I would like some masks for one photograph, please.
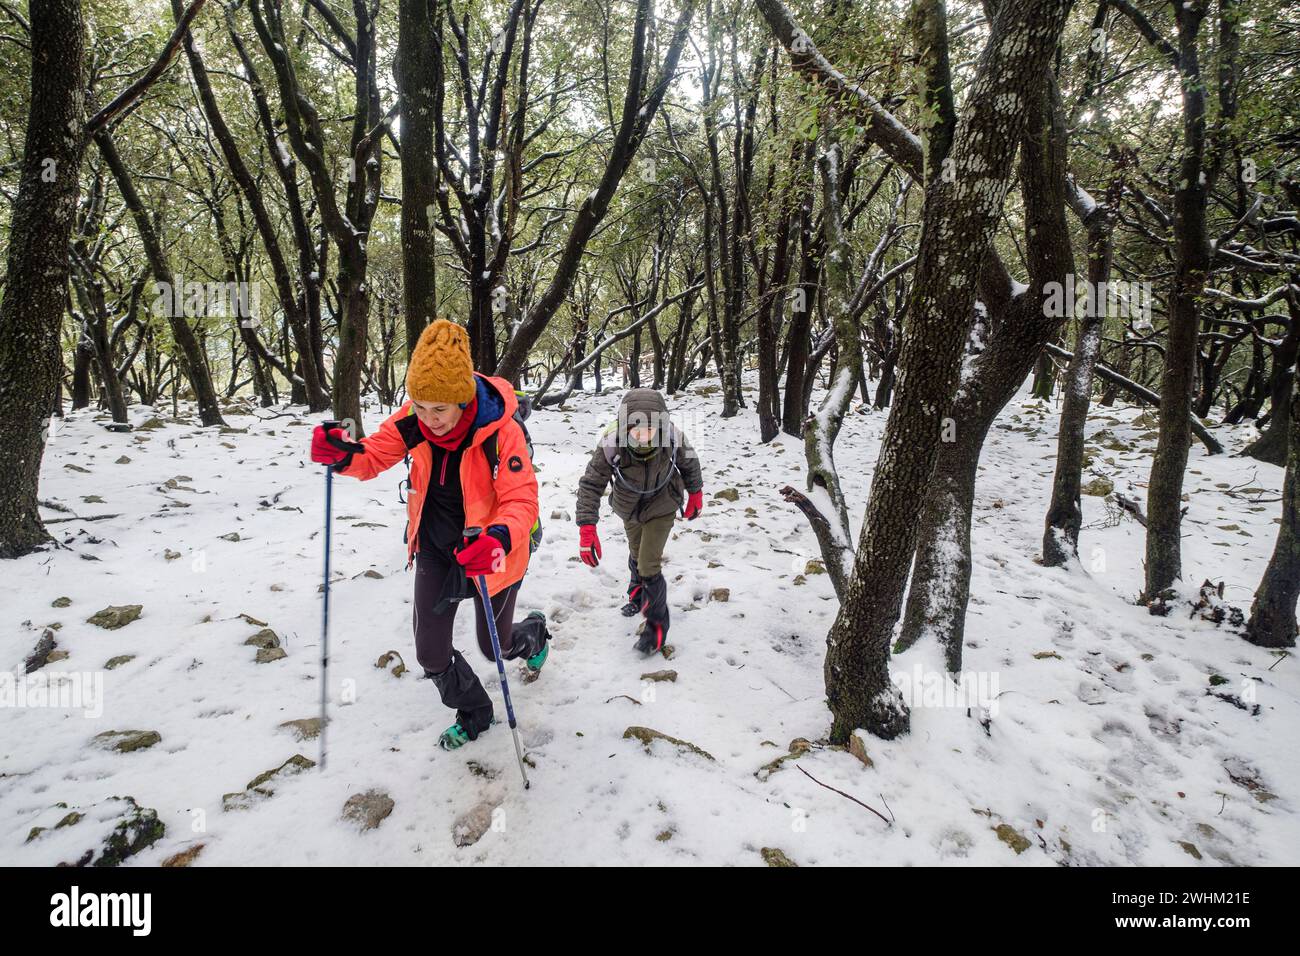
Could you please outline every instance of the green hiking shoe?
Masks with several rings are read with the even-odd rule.
[[[541,622],[541,626],[533,632],[540,641],[540,648],[533,654],[527,657],[524,662],[523,677],[525,683],[530,683],[538,678],[542,667],[549,655],[549,642],[550,636],[545,624],[545,613],[536,610],[529,613],[524,620],[536,619]]]
[[[457,722],[445,730],[438,739],[439,748],[450,751],[458,748],[469,742],[470,739],[461,724]]]
[[[497,722],[494,715],[487,725],[471,736],[463,724],[459,720],[448,728],[439,736],[438,745],[445,750],[454,750],[477,738]]]
[[[527,658],[526,662],[526,667],[534,673],[540,672],[541,669],[548,656],[549,650],[549,644],[544,644],[541,650],[534,656]]]

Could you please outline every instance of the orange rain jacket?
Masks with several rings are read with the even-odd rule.
[[[505,408],[498,419],[479,425],[461,459],[460,476],[467,526],[486,529],[496,523],[509,529],[511,546],[502,569],[486,574],[489,597],[522,579],[528,566],[530,533],[539,514],[538,484],[520,425],[512,418],[519,402],[508,380],[473,373],[500,396]],[[418,547],[421,516],[432,471],[432,449],[420,429],[409,399],[372,434],[360,440],[366,451],[355,453],[337,473],[369,481],[410,454],[410,486],[407,496],[408,524],[406,534],[409,570]],[[489,435],[497,434],[498,472],[494,480],[483,445]]]

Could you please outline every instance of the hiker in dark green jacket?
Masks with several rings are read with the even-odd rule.
[[[684,518],[694,520],[702,509],[702,478],[698,456],[683,433],[672,423],[663,396],[654,389],[638,388],[627,391],[620,405],[617,420],[604,430],[579,483],[575,516],[580,529],[580,555],[585,564],[595,568],[602,554],[596,530],[601,498],[612,483],[610,498],[613,511],[623,519],[628,540],[630,579],[623,614],[630,617],[639,611],[645,618],[638,631],[637,649],[648,655],[663,649],[669,624],[666,582],[662,573],[662,552],[685,497]]]

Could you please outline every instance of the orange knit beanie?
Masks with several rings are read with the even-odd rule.
[[[425,328],[410,359],[406,382],[408,396],[413,400],[438,403],[458,404],[468,402],[475,397],[476,393],[467,331],[455,323],[444,319],[437,319]]]

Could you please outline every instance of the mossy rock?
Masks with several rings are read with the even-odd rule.
[[[296,754],[278,767],[258,775],[247,784],[246,790],[252,790],[267,789],[265,785],[280,774],[291,776],[316,766],[315,762],[300,754]]]
[[[1103,476],[1098,476],[1080,488],[1081,494],[1091,496],[1100,497],[1104,497],[1114,492],[1114,483],[1110,478]]]
[[[281,728],[290,730],[299,741],[316,739],[320,735],[322,724],[321,717],[314,717],[287,721],[277,725]]]
[[[1004,823],[994,828],[999,840],[1007,844],[1018,855],[1029,849],[1032,844],[1027,838],[1008,824]]]
[[[849,753],[859,760],[865,767],[870,768],[875,765],[868,753],[864,742],[859,734],[855,733],[850,736],[847,748]]]
[[[71,605],[71,598],[66,596],[62,596],[55,599],[51,604],[52,607],[57,608],[65,608]]]
[[[687,749],[711,761],[715,759],[712,755],[690,742],[664,734],[654,729],[638,726],[630,726],[624,732],[623,739],[635,739],[640,741],[644,746],[647,752],[651,752],[651,745],[654,740],[661,739],[673,745]]]
[[[171,868],[188,867],[205,847],[206,843],[198,843],[185,850],[177,853],[160,862],[160,866],[164,868]]]
[[[106,670],[113,670],[135,659],[135,655],[118,655],[108,660],[104,666]]]
[[[273,796],[275,791],[272,785],[278,780],[295,775],[316,766],[315,762],[300,754],[296,754],[277,767],[264,772],[251,780],[244,790],[223,794],[222,805],[224,811],[249,808],[257,800]]]
[[[773,773],[782,768],[785,762],[798,758],[811,751],[812,747],[811,742],[804,738],[794,738],[788,748],[788,753],[784,754],[765,764],[756,771],[754,775],[759,781],[764,781]]]
[[[83,866],[114,867],[154,844],[165,835],[165,826],[158,818],[155,810],[140,807],[132,797],[118,797],[114,796],[90,809],[108,805],[109,813],[96,813],[76,811],[69,812],[52,828],[34,827],[28,836],[29,840],[35,839],[48,830],[74,826],[91,815],[100,824],[116,822],[100,847],[88,849],[75,859],[57,863],[59,867]],[[54,807],[66,809],[66,804],[60,803]],[[113,804],[123,805],[119,811]]]
[[[120,753],[128,753],[148,749],[162,741],[161,735],[155,731],[131,730],[109,730],[96,735],[94,739],[102,742],[102,745]]]
[[[280,642],[278,637],[272,629],[268,628],[264,628],[248,638],[243,642],[245,646],[255,646],[261,648],[276,648],[280,647]]]
[[[134,800],[128,797],[133,809],[117,826],[104,844],[100,856],[92,864],[97,867],[114,867],[157,842],[165,835],[165,824],[159,820],[155,809],[138,807]]]
[[[255,662],[261,664],[273,662],[286,658],[287,654],[281,647],[271,647],[269,648],[261,648],[257,651]]]
[[[790,860],[786,854],[778,848],[764,847],[759,851],[768,867],[797,867],[797,864]]]
[[[342,812],[342,818],[357,824],[363,832],[378,827],[382,821],[390,815],[395,805],[393,799],[383,791],[373,789],[350,796],[345,803]]]
[[[1119,452],[1129,452],[1134,450],[1133,445],[1120,439],[1108,430],[1103,429],[1092,436],[1089,441],[1107,450]]]
[[[109,606],[96,613],[87,619],[87,623],[106,629],[115,630],[125,626],[139,618],[142,611],[142,605],[136,604],[135,605]]]
[[[720,499],[735,503],[738,499],[738,490],[735,488],[727,488],[717,492],[713,496],[714,499]]]

